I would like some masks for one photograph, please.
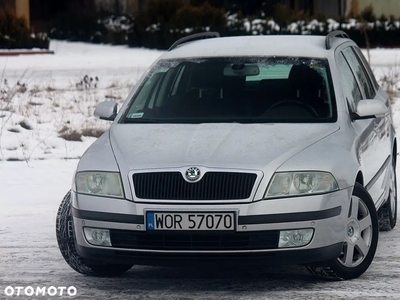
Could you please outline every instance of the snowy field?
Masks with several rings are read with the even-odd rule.
[[[108,279],[85,277],[73,271],[64,261],[58,249],[55,234],[55,216],[60,201],[70,187],[74,170],[82,153],[95,139],[96,129],[105,130],[109,123],[92,118],[95,105],[107,98],[122,102],[132,86],[146,69],[162,52],[156,51],[84,44],[80,43],[52,42],[51,47],[57,54],[14,57],[0,57],[0,277],[0,299],[218,299],[400,299],[400,238],[398,226],[391,232],[381,232],[376,256],[369,270],[360,279],[344,282],[320,282],[300,267],[278,267],[263,269],[239,269],[234,266],[225,270],[146,267],[135,267],[122,278]],[[76,286],[77,291],[76,297],[7,297],[4,290],[7,286],[22,287]],[[371,51],[371,60],[374,70],[379,78],[397,69],[400,58],[400,50],[389,50],[380,49]],[[400,132],[400,101],[394,103],[396,126]]]
[[[131,49],[124,47],[103,46],[80,43],[52,42],[50,49],[55,51],[56,55],[28,55],[22,56],[0,57],[0,160],[23,160],[57,158],[78,158],[94,140],[101,133],[108,127],[109,123],[95,119],[93,112],[96,105],[100,102],[110,100],[122,103],[132,87],[144,72],[156,58],[160,56],[161,52],[151,50]]]

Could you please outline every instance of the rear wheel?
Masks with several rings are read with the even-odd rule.
[[[315,267],[311,266],[307,267],[310,272],[320,278],[331,280],[344,280],[356,278],[363,274],[369,267],[374,257],[377,246],[378,238],[378,219],[375,207],[373,201],[367,191],[360,184],[356,183],[354,187],[350,205],[346,227],[346,234],[341,254],[337,259],[326,262],[325,267]]]
[[[390,172],[389,187],[389,193],[388,198],[386,202],[379,210],[379,226],[380,230],[385,231],[390,231],[395,227],[397,219],[397,188],[396,173],[396,169],[395,158],[392,159],[392,164]]]
[[[133,266],[130,264],[92,264],[86,263],[84,259],[80,257],[75,248],[75,240],[74,233],[71,210],[71,192],[68,192],[62,201],[59,208],[56,221],[56,232],[57,240],[62,256],[70,267],[81,274],[92,276],[118,276],[129,270]]]

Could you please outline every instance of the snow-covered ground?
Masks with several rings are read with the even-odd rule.
[[[156,58],[160,56],[160,51],[122,47],[52,41],[50,49],[55,51],[56,55],[31,55],[4,57],[0,57],[0,160],[23,160],[57,158],[77,158],[95,140],[94,136],[97,136],[109,126],[109,122],[99,121],[92,115],[95,107],[99,102],[110,100],[122,103],[132,87],[144,72]]]
[[[56,55],[37,55],[14,57],[0,57],[0,164],[0,299],[7,299],[4,290],[7,286],[41,287],[58,286],[76,286],[77,293],[76,299],[299,299],[400,299],[400,238],[398,228],[388,233],[381,233],[376,256],[369,270],[360,279],[344,282],[320,282],[299,267],[278,267],[263,269],[238,269],[234,266],[226,270],[196,269],[176,269],[145,267],[135,267],[122,278],[110,279],[84,277],[70,269],[59,253],[55,237],[55,216],[60,201],[70,187],[73,173],[80,155],[96,138],[85,136],[97,129],[105,130],[110,123],[92,118],[94,106],[105,99],[113,99],[121,103],[131,87],[145,70],[162,52],[156,51],[76,43],[52,42],[51,49],[56,51]],[[400,63],[400,49],[378,49],[371,51],[371,63],[378,77],[397,68]],[[394,103],[396,126],[400,132],[400,101]],[[56,297],[33,297],[19,296],[11,299],[56,299]],[[83,141],[66,141],[63,136],[78,137]]]
[[[241,299],[245,300],[274,299],[305,299],[309,300],[334,299],[400,299],[400,237],[398,227],[390,232],[381,232],[376,256],[369,270],[361,278],[344,282],[325,282],[317,280],[302,267],[272,267],[263,269],[231,267],[227,269],[195,268],[171,268],[135,266],[122,277],[109,279],[86,277],[75,272],[65,263],[58,249],[55,234],[55,220],[57,209],[62,198],[70,187],[72,175],[78,161],[74,160],[51,159],[47,160],[34,160],[28,164],[24,162],[0,162],[0,299],[36,299],[94,299],[98,300],[127,299],[148,300],[171,299],[217,299],[224,300]],[[20,286],[45,287],[55,286],[76,287],[78,295],[74,298],[66,297],[6,297],[4,291],[7,286],[16,287]]]

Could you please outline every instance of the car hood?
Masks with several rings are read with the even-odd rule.
[[[288,159],[300,151],[338,130],[340,126],[334,123],[314,124],[268,124],[209,123],[205,124],[116,124],[110,127],[110,142],[118,164],[122,171],[157,168],[171,168],[187,166],[202,166],[214,168],[247,169],[263,170],[268,165],[276,169]]]

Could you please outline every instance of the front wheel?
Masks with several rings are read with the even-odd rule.
[[[75,240],[74,233],[71,210],[71,192],[68,192],[61,203],[57,214],[56,223],[56,232],[57,240],[62,256],[70,267],[81,274],[92,276],[102,276],[111,277],[120,275],[129,270],[133,266],[130,264],[92,264],[86,263],[84,259],[80,257],[75,248]]]
[[[326,262],[326,266],[322,267],[306,267],[310,272],[320,278],[331,280],[346,280],[356,278],[362,275],[369,267],[374,257],[377,247],[379,227],[377,214],[374,203],[369,194],[362,185],[356,183],[354,187],[351,199],[350,206],[346,223],[346,231],[341,254],[337,259]]]

